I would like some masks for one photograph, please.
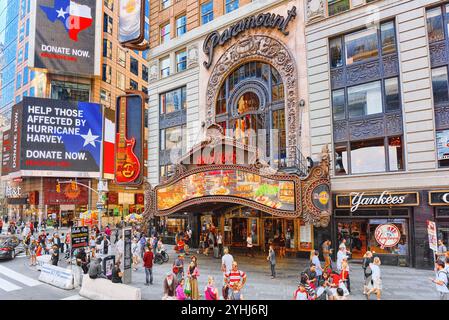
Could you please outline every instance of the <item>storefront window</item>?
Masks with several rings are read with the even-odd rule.
[[[384,139],[374,139],[376,140],[371,140],[351,143],[351,169],[352,173],[356,174],[360,173],[377,172],[384,172],[386,169],[385,152]]]
[[[373,82],[348,88],[348,103],[349,117],[351,118],[369,115],[373,114],[382,113],[382,94],[381,85],[380,81]]]
[[[377,255],[378,254],[391,254],[407,256],[409,248],[408,225],[407,220],[403,219],[369,219],[369,239],[368,244],[371,251],[375,251]],[[399,244],[393,247],[389,248],[390,247],[381,248],[381,246],[378,242],[375,237],[375,231],[378,226],[384,224],[393,224],[399,229],[400,233],[400,240]]]
[[[429,41],[430,43],[442,40],[444,39],[443,20],[441,7],[431,9],[427,10],[427,29]]]
[[[162,233],[165,235],[163,236],[174,237],[178,232],[182,231],[181,232],[185,230],[187,225],[187,219],[177,218],[162,218],[163,220]]]
[[[294,221],[296,220],[286,220],[286,230],[285,234],[286,244],[286,248],[290,249],[294,249],[295,247],[295,234]]]
[[[378,55],[378,37],[376,28],[372,28],[365,30],[351,34],[345,36],[346,54],[346,65],[377,57]]]

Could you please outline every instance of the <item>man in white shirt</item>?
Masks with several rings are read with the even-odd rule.
[[[342,241],[339,246],[339,250],[343,248],[346,255],[349,255],[350,253],[351,252],[347,250],[346,243],[346,239],[344,238],[343,237]]]
[[[342,261],[348,258],[346,254],[346,249],[345,245],[344,247],[340,245],[337,255],[337,268],[338,272],[341,272]]]
[[[227,284],[226,283],[226,274],[230,273],[232,269],[232,265],[234,261],[233,257],[230,253],[229,255],[229,250],[226,246],[224,249],[224,254],[222,258],[222,266],[221,270],[223,273],[223,285]]]
[[[254,257],[253,250],[252,237],[250,233],[249,233],[246,240],[247,244],[247,255],[253,257]]]
[[[439,293],[440,297],[440,300],[449,300],[448,278],[448,274],[447,273],[444,269],[445,269],[445,264],[440,260],[438,260],[435,265],[436,265],[436,278],[434,279],[429,279],[436,284],[436,289]]]

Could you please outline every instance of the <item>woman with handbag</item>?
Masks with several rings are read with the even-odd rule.
[[[191,296],[192,300],[199,300],[199,296],[198,283],[199,272],[197,264],[193,261],[192,260],[187,270],[187,276],[190,283],[191,289]]]
[[[205,289],[205,299],[208,300],[219,300],[219,295],[218,290],[214,285],[214,278],[211,276],[209,276],[208,279],[208,283]]]

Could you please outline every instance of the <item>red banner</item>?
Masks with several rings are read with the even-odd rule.
[[[75,189],[73,187],[71,183],[60,183],[61,188],[59,194],[56,190],[57,180],[48,178],[44,180],[44,204],[49,205],[73,204],[78,205],[88,205],[88,189],[85,187],[78,184]],[[88,185],[88,179],[78,179],[77,182]]]

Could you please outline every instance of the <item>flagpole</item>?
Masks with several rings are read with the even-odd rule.
[[[98,189],[99,184],[102,183],[103,178],[104,162],[104,145],[105,131],[104,124],[105,126],[105,121],[104,116],[105,118],[104,106],[105,105],[101,104],[102,122],[102,137],[101,141],[100,158],[100,173],[97,188]],[[102,229],[102,212],[103,208],[101,207],[98,211],[98,227],[101,232]],[[98,190],[98,198],[97,202],[103,202],[103,191]]]

